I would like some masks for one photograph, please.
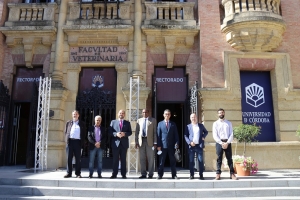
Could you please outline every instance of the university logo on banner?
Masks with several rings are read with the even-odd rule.
[[[263,87],[260,86],[254,83],[253,83],[245,88],[246,96],[246,102],[250,105],[251,105],[256,108],[263,104],[264,104],[264,91]]]
[[[104,77],[100,75],[95,75],[93,78],[92,83],[92,87],[95,87],[100,88],[104,86]]]
[[[262,142],[267,142],[276,141],[275,134],[274,113],[273,108],[273,104],[270,75],[269,72],[257,72],[241,71],[242,105],[242,119],[244,124],[255,124],[262,127],[260,135],[256,139]]]

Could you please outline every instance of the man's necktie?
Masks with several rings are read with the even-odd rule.
[[[166,121],[166,127],[168,130],[168,121]]]
[[[143,137],[147,136],[146,135],[146,122],[147,120],[146,117],[143,125]]]
[[[122,129],[122,121],[121,119],[119,124],[120,128],[120,132]]]

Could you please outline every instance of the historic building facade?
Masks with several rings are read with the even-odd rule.
[[[185,125],[189,123],[189,115],[192,107],[209,131],[206,141],[205,156],[206,169],[213,170],[216,162],[215,145],[212,136],[212,124],[217,118],[217,108],[225,108],[227,118],[236,126],[241,123],[255,123],[262,126],[262,134],[256,139],[260,141],[247,146],[247,154],[259,162],[259,169],[292,168],[300,168],[300,146],[296,131],[300,118],[300,73],[298,49],[300,29],[299,17],[300,2],[293,0],[221,0],[154,1],[136,0],[119,1],[85,0],[2,0],[0,5],[2,10],[1,19],[1,52],[0,61],[1,79],[9,91],[10,99],[10,109],[2,112],[1,125],[0,156],[2,165],[26,164],[28,168],[33,166],[35,137],[37,96],[38,92],[36,85],[40,77],[51,77],[52,81],[50,109],[52,114],[49,125],[47,168],[56,168],[65,166],[65,146],[63,133],[65,122],[70,119],[72,110],[78,109],[82,120],[88,125],[92,124],[94,115],[101,114],[103,118],[103,126],[107,127],[120,109],[126,109],[127,119],[135,110],[130,110],[132,100],[138,101],[139,109],[147,107],[158,120],[162,120],[163,110],[169,108],[172,113],[172,120],[176,122],[180,131],[182,153],[186,154],[183,135]],[[138,83],[139,99],[133,99],[130,88]],[[111,164],[111,152],[108,148],[105,153],[105,166],[109,168]],[[187,156],[178,166],[188,167]],[[239,143],[236,154],[242,154],[242,145]],[[132,118],[131,123],[134,131],[136,117]],[[83,157],[87,157],[88,152],[86,148],[83,152]]]

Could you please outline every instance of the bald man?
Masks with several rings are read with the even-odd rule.
[[[204,180],[203,173],[204,167],[203,156],[204,140],[208,133],[206,129],[203,124],[199,123],[198,124],[197,115],[194,113],[190,115],[190,117],[191,123],[186,126],[185,131],[185,139],[188,145],[189,149],[188,148],[189,158],[190,180],[194,179],[194,167],[195,163],[194,161],[195,153],[197,154],[197,158],[199,165],[199,178],[200,180]]]
[[[124,120],[125,115],[125,111],[121,109],[118,113],[118,119],[114,120],[111,121],[109,133],[111,137],[111,144],[113,156],[113,172],[111,177],[109,178],[113,179],[116,178],[118,173],[119,159],[120,157],[121,163],[121,174],[123,179],[126,179],[126,158],[127,150],[129,147],[129,136],[132,135],[131,125],[129,121]]]

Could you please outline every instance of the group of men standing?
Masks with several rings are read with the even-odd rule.
[[[166,109],[163,114],[164,119],[157,124],[156,118],[149,117],[149,109],[142,109],[142,115],[143,117],[137,120],[135,135],[135,148],[139,150],[140,158],[141,176],[138,178],[147,178],[152,179],[154,174],[154,169],[155,149],[159,155],[158,172],[157,180],[162,179],[164,172],[164,166],[165,160],[168,154],[170,163],[172,179],[178,179],[176,169],[175,149],[179,148],[179,137],[176,124],[170,120],[171,114],[170,110]],[[89,127],[88,132],[89,147],[90,151],[89,170],[89,178],[93,178],[94,166],[94,161],[97,154],[98,160],[98,178],[102,178],[102,163],[103,151],[106,147],[108,136],[110,136],[110,139],[113,157],[113,170],[111,179],[117,178],[120,160],[121,166],[121,174],[122,178],[126,179],[126,157],[129,146],[129,136],[132,135],[131,125],[129,121],[125,120],[125,111],[121,109],[118,113],[118,119],[111,121],[107,136],[104,127],[100,125],[102,120],[101,116],[95,116],[95,126]],[[79,112],[75,109],[72,113],[73,120],[67,121],[65,129],[66,152],[68,157],[67,174],[63,177],[67,178],[72,176],[72,159],[75,155],[76,165],[75,174],[77,178],[81,178],[81,151],[85,136],[84,132],[85,128],[83,122],[79,121]],[[188,146],[190,179],[194,179],[194,168],[195,164],[194,159],[196,153],[199,166],[199,179],[204,180],[203,172],[204,170],[203,151],[205,138],[208,133],[204,125],[198,122],[196,114],[194,113],[190,115],[191,123],[186,126],[184,136],[186,142]],[[228,121],[224,119],[226,112],[222,109],[218,109],[218,115],[219,119],[213,124],[213,137],[216,142],[217,166],[216,179],[220,181],[222,158],[224,151],[230,168],[230,178],[236,180],[234,173],[232,159],[231,142],[233,138],[232,124]],[[148,165],[148,174],[146,167]]]

